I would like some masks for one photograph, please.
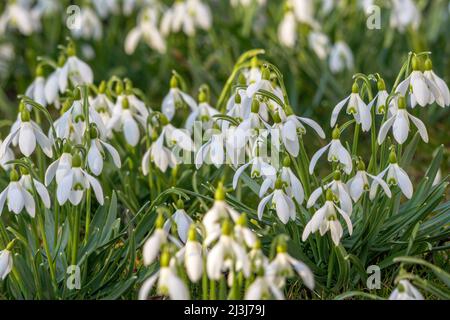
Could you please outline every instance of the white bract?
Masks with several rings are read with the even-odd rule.
[[[397,286],[393,291],[389,297],[389,300],[424,300],[424,298],[422,294],[407,280],[400,280]]]

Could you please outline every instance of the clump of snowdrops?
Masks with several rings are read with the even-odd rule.
[[[442,145],[436,150],[430,167],[418,183],[413,184],[408,173],[417,145],[430,140],[426,126],[415,114],[434,103],[445,109],[450,103],[448,87],[433,69],[431,52],[410,53],[390,88],[379,74],[355,74],[348,96],[336,105],[330,117],[330,130],[312,119],[293,113],[281,73],[276,66],[262,58],[263,50],[246,51],[238,60],[215,103],[207,83],[201,86],[196,97],[190,95],[185,80],[174,71],[161,106],[149,106],[147,94],[134,87],[130,80],[114,77],[95,83],[91,67],[79,58],[74,43],[69,41],[55,62],[49,58],[39,60],[34,80],[19,98],[17,118],[1,143],[0,155],[5,183],[0,196],[1,221],[0,226],[0,270],[2,295],[9,298],[146,298],[160,296],[176,299],[249,299],[320,298],[361,296],[370,298],[421,299],[425,294],[440,298],[449,298],[449,274],[423,259],[448,248],[449,204],[442,203],[448,182],[438,171],[444,154]],[[366,289],[366,267],[379,265],[386,292]],[[429,269],[437,275],[432,281],[414,273],[411,263]],[[316,151],[307,141],[319,141],[323,146]]]

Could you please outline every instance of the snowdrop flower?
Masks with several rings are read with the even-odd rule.
[[[92,188],[99,204],[103,205],[104,201],[102,188],[97,179],[96,179],[81,168],[81,157],[77,154],[72,157],[66,155],[64,158],[54,162],[47,170],[46,175],[46,184],[48,185],[56,175],[57,191],[57,199],[59,204],[62,205],[68,200],[75,206],[81,202],[83,195],[86,189]]]
[[[177,107],[185,104],[189,106],[192,112],[197,109],[197,105],[195,101],[192,97],[185,93],[180,89],[178,87],[178,81],[175,75],[171,77],[170,84],[170,90],[168,94],[164,98],[162,104],[161,110],[163,114],[167,117],[169,121],[173,119]]]
[[[308,200],[307,204],[307,208],[310,208],[315,205],[318,199],[322,195],[323,191],[328,189],[332,191],[334,201],[339,203],[341,208],[349,215],[352,213],[353,209],[352,203],[350,195],[350,191],[345,183],[341,181],[341,174],[338,170],[334,172],[333,181],[325,185],[314,190],[311,194]]]
[[[170,256],[168,252],[164,252],[161,257],[161,266],[160,270],[153,275],[144,282],[139,292],[139,300],[144,300],[147,298],[150,291],[156,283],[157,287],[157,292],[162,295],[168,296],[173,300],[189,300],[189,291],[184,283],[177,274],[175,266],[172,266]]]
[[[45,207],[46,208],[50,208],[51,204],[50,197],[46,187],[40,182],[36,179],[32,178],[28,171],[22,168],[21,167],[21,172],[22,174],[20,179],[19,182],[20,185],[31,194],[35,188],[37,194],[41,199]]]
[[[47,106],[47,102],[45,96],[45,80],[43,76],[43,71],[41,66],[39,66],[36,71],[36,77],[35,79],[26,90],[25,95],[34,101],[43,106]]]
[[[390,19],[390,24],[392,28],[397,28],[401,33],[405,31],[407,27],[411,26],[415,31],[419,27],[421,18],[420,13],[413,0],[392,0],[392,9]]]
[[[227,103],[227,115],[241,121],[250,117],[251,111],[251,105],[253,101],[258,101],[255,99],[252,101],[246,94],[246,90],[241,89],[237,89],[235,93],[231,95]],[[223,120],[222,126],[222,130],[228,129],[229,122]]]
[[[188,239],[185,246],[184,257],[184,262],[187,274],[189,278],[192,282],[197,282],[201,277],[203,273],[203,251],[202,246],[196,239],[196,233],[195,226],[192,225],[189,230]]]
[[[327,158],[329,162],[339,162],[344,166],[344,170],[347,174],[351,173],[352,169],[352,160],[350,154],[343,146],[339,139],[340,135],[340,130],[336,126],[332,133],[332,141],[328,144],[320,149],[314,154],[312,158],[309,166],[309,170],[310,174],[313,174],[315,166],[319,158],[325,153],[327,149],[329,149]]]
[[[390,163],[387,168],[378,174],[377,177],[378,179],[374,180],[371,186],[370,191],[370,198],[374,198],[376,194],[379,182],[377,181],[383,178],[387,172],[386,183],[390,186],[398,185],[403,194],[409,199],[413,196],[413,186],[410,179],[405,171],[398,165],[396,155],[394,150],[392,149],[390,153],[389,160]]]
[[[256,3],[260,6],[262,6],[266,4],[266,0],[230,0],[231,5],[232,7],[236,7],[239,5],[243,6],[244,7],[248,7],[248,6],[253,4]]]
[[[240,177],[247,167],[251,166],[251,175],[250,173],[251,178],[263,177],[265,178],[270,177],[274,177],[276,174],[276,169],[271,165],[261,156],[257,153],[255,157],[254,157],[246,163],[237,169],[233,177],[233,189],[236,189],[238,181]]]
[[[296,212],[295,205],[291,198],[285,192],[282,188],[283,187],[283,183],[281,179],[277,179],[276,183],[275,181],[274,191],[262,199],[259,204],[257,209],[258,217],[261,221],[263,215],[264,209],[269,202],[271,202],[271,206],[275,208],[278,217],[283,224],[286,224],[290,219],[295,220],[296,216]]]
[[[337,206],[333,201],[334,197],[332,190],[328,188],[326,195],[326,202],[321,208],[316,211],[310,221],[306,225],[302,235],[302,241],[306,241],[310,234],[315,232],[319,230],[322,237],[327,231],[330,231],[332,240],[337,247],[343,234],[343,230],[338,218],[337,212],[343,217],[347,225],[350,236],[353,231],[352,223],[349,216],[350,212],[346,212],[342,209]]]
[[[0,251],[0,278],[2,281],[5,280],[8,275],[12,270],[13,266],[13,258],[9,246],[5,249]]]
[[[137,26],[130,31],[127,36],[125,40],[125,52],[128,54],[133,54],[135,50],[140,39],[143,39],[146,44],[150,47],[162,54],[166,52],[166,45],[165,40],[161,34],[159,30],[157,25],[158,19],[158,12],[155,8],[151,7],[147,7],[142,10],[139,14],[138,19]]]
[[[6,33],[8,27],[17,29],[21,33],[26,36],[30,35],[35,31],[40,30],[40,23],[32,13],[28,5],[20,2],[13,1],[8,3],[1,16],[0,17],[0,34],[3,35]]]
[[[168,233],[163,229],[164,221],[163,214],[159,214],[155,223],[155,230],[151,236],[147,239],[143,247],[143,255],[144,265],[148,266],[154,262],[163,245],[167,243],[168,237]]]
[[[408,91],[411,90],[411,107],[415,107],[416,103],[423,107],[436,101],[436,103],[442,107],[446,106],[449,98],[448,94],[448,87],[445,92],[446,84],[439,81],[439,84],[434,81],[438,78],[430,77],[431,75],[429,71],[426,78],[424,73],[419,70],[419,62],[417,57],[413,56],[412,61],[412,66],[413,70],[407,78],[398,85],[396,91],[402,95],[405,96]],[[431,60],[428,59],[427,70],[431,69]]]
[[[206,269],[209,279],[214,280],[219,280],[223,272],[229,270],[232,272],[241,270],[246,278],[250,275],[250,263],[244,248],[231,237],[232,228],[230,220],[226,219],[222,225],[222,234],[217,242],[214,246],[208,253],[206,265]]]
[[[31,217],[35,217],[35,204],[33,196],[25,189],[19,181],[19,175],[17,171],[13,169],[10,174],[10,182],[6,188],[0,193],[0,215],[3,210],[6,201],[8,206],[8,210],[13,213],[18,214],[25,208],[28,213]]]
[[[350,192],[352,199],[356,202],[358,201],[362,194],[370,189],[369,178],[370,178],[374,181],[371,183],[376,183],[380,185],[385,193],[390,199],[391,193],[389,188],[387,184],[380,178],[376,176],[370,174],[366,172],[364,162],[361,160],[359,160],[358,165],[358,169],[354,177],[353,177],[347,182]],[[375,196],[375,192],[370,193],[370,200],[373,200]]]
[[[294,271],[300,276],[307,287],[312,290],[314,287],[314,277],[310,269],[307,265],[300,261],[290,256],[287,252],[287,245],[284,241],[277,245],[277,253],[273,261],[271,261],[266,270],[266,276],[270,278],[275,283],[278,288],[284,286],[286,276],[290,277],[294,275]]]
[[[423,296],[409,281],[404,279],[405,280],[400,280],[397,286],[394,290],[389,297],[389,300],[424,300]]]
[[[64,93],[67,87],[65,81],[59,81],[60,76],[63,65],[64,66],[66,59],[62,54],[58,59],[58,63],[56,69],[51,73],[47,79],[45,84],[44,91],[45,97],[47,104],[54,104],[55,108],[59,109],[61,104],[60,99],[60,93]],[[64,88],[61,86],[65,86]]]
[[[58,73],[58,83],[60,92],[64,92],[68,87],[70,83],[74,87],[76,87],[85,84],[93,84],[93,74],[92,70],[89,65],[84,62],[75,56],[75,51],[74,44],[70,42],[67,49],[67,55],[68,57],[61,69]],[[52,85],[56,85],[53,82]]]
[[[104,19],[108,17],[109,15],[113,14],[117,14],[119,10],[118,3],[116,0],[94,0],[92,2],[96,10],[101,18]]]
[[[248,288],[247,288],[244,299],[247,300],[260,300],[264,298],[270,299],[273,297],[278,300],[284,300],[285,298],[283,292],[277,287],[273,281],[273,279],[265,275],[261,275],[256,277],[256,278]]]
[[[250,84],[247,88],[246,92],[248,97],[252,97],[256,94],[258,90],[265,90],[275,94],[277,93],[274,86],[273,85],[270,80],[270,70],[266,67],[264,67],[261,74],[261,78],[257,80],[257,81]]]
[[[370,110],[366,104],[364,103],[359,94],[359,87],[355,81],[352,87],[352,93],[346,98],[338,103],[333,110],[330,123],[331,127],[335,126],[338,116],[343,107],[347,104],[346,113],[354,116],[356,123],[361,124],[362,130],[366,132],[370,130],[372,121],[371,117]]]
[[[201,121],[203,130],[208,130],[212,128],[215,121],[213,117],[219,113],[219,111],[211,106],[208,100],[209,100],[208,94],[203,90],[201,90],[198,97],[199,103],[197,107],[191,110],[191,112],[186,121],[185,128],[191,131],[193,130],[194,122],[197,120]]]
[[[247,226],[247,217],[245,213],[243,213],[238,218],[234,227],[234,234],[236,239],[240,240],[241,243],[245,243],[249,248],[253,248],[256,244],[257,240],[255,233],[250,229]]]
[[[296,18],[292,9],[288,8],[284,14],[283,19],[280,24],[278,28],[278,38],[281,44],[287,47],[292,48],[294,47],[297,39],[297,25]]]
[[[199,149],[195,159],[196,168],[199,169],[205,161],[208,164],[214,164],[218,168],[224,164],[225,155],[224,148],[224,133],[220,132],[221,133],[212,134],[211,138],[204,144]]]
[[[391,126],[395,140],[400,144],[402,144],[407,140],[410,129],[410,119],[417,128],[420,135],[424,142],[428,143],[428,134],[425,126],[421,120],[408,113],[406,109],[406,104],[404,96],[399,96],[396,101],[397,104],[395,109],[391,109],[392,116],[385,121],[382,125],[379,132],[378,139],[378,143],[381,145],[385,139],[388,132]]]
[[[4,149],[4,154],[0,154],[0,167],[4,169],[5,170],[9,170],[11,167],[11,165],[5,163],[15,159],[14,153],[13,152],[10,147],[8,147]],[[3,141],[0,138],[0,146],[1,146]]]
[[[188,237],[188,233],[191,225],[193,222],[192,218],[188,215],[184,209],[184,204],[182,200],[178,200],[176,205],[177,209],[174,213],[171,218],[166,221],[164,225],[164,230],[169,233],[173,222],[177,228],[177,232],[179,237],[183,243],[186,243]]]
[[[16,126],[12,128],[12,132],[5,138],[0,147],[0,159],[7,153],[8,148],[15,138],[18,137],[18,142],[21,153],[25,156],[28,157],[33,153],[36,147],[36,143],[39,144],[44,153],[49,157],[52,157],[53,153],[51,140],[45,136],[40,127],[34,122],[30,120],[30,115],[29,111],[24,107],[20,114],[20,122]]]
[[[111,156],[114,164],[117,168],[121,168],[121,161],[120,156],[117,150],[111,145],[100,139],[98,130],[93,126],[90,131],[90,139],[91,144],[87,156],[87,164],[90,170],[94,175],[98,176],[102,172],[105,152],[105,148]]]
[[[370,111],[375,104],[375,113],[378,114],[384,114],[386,111],[386,102],[389,95],[387,91],[386,92],[386,88],[384,80],[380,78],[377,82],[378,91],[376,96],[374,98],[367,106]]]
[[[308,35],[308,41],[309,45],[318,57],[319,59],[324,60],[325,60],[328,55],[329,49],[329,39],[327,35],[321,32],[315,31],[311,31]]]
[[[432,63],[431,59],[427,58],[425,62],[425,70],[423,74],[425,78],[429,80],[434,86],[432,85],[429,87],[434,88],[430,95],[430,99],[429,103],[432,104],[435,100],[438,105],[442,107],[446,107],[450,105],[450,92],[448,87],[444,80],[437,76],[432,69]]]
[[[88,7],[83,7],[80,11],[78,18],[78,22],[75,28],[71,28],[72,35],[76,38],[81,38],[87,40],[91,39],[97,41],[101,39],[103,34],[102,27],[102,23],[98,16],[92,9]]]
[[[91,108],[93,108],[99,115],[102,120],[103,124],[107,125],[110,121],[114,106],[113,102],[109,98],[105,93],[106,89],[106,84],[103,80],[99,86],[98,95],[94,98],[90,98],[89,104]]]
[[[354,60],[353,55],[351,50],[346,43],[342,41],[337,41],[331,49],[330,53],[329,62],[329,66],[332,73],[337,73],[341,72],[345,69],[351,70],[354,66]]]
[[[299,22],[307,24],[313,28],[314,29],[320,28],[318,23],[314,18],[314,1],[312,0],[291,0],[291,3],[293,7],[295,14],[296,17]]]

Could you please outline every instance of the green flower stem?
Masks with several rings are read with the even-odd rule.
[[[355,125],[354,132],[353,142],[352,149],[352,155],[355,155],[356,157],[357,153],[358,144],[360,129],[360,124],[356,123]]]
[[[216,282],[214,280],[210,280],[210,294],[209,296],[210,300],[216,300]]]
[[[333,272],[335,260],[335,251],[334,246],[331,240],[330,240],[332,248],[331,249],[329,254],[328,269],[327,274],[327,278],[326,287],[330,289]]]
[[[85,232],[84,243],[87,244],[89,236],[90,229],[91,213],[91,188],[88,188],[86,192],[86,207],[85,226]]]
[[[71,263],[72,265],[76,265],[77,261],[78,248],[79,242],[79,238],[80,218],[80,211],[78,207],[74,206],[73,209],[74,220],[72,232],[73,232],[73,237],[71,256]]]

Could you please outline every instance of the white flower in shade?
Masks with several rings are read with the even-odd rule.
[[[20,120],[17,125],[12,127],[11,131],[1,144],[0,149],[0,158],[2,158],[7,152],[10,145],[17,136],[19,148],[23,156],[29,157],[34,151],[38,143],[42,150],[48,157],[52,157],[53,153],[51,140],[43,133],[41,128],[33,121],[30,120],[30,114],[28,110],[25,109],[20,112]]]
[[[193,222],[192,218],[188,215],[184,209],[181,200],[177,204],[178,209],[174,213],[171,218],[166,221],[164,225],[164,229],[169,234],[172,224],[175,224],[177,228],[177,232],[179,237],[183,243],[186,243],[188,237],[188,233],[191,225]]]
[[[177,274],[175,265],[173,265],[173,258],[171,261],[169,254],[166,252],[164,252],[161,257],[161,266],[160,270],[153,275],[144,282],[139,292],[139,300],[146,300],[152,288],[156,285],[158,294],[169,296],[173,300],[189,300],[189,292],[185,284]]]
[[[163,98],[161,110],[163,114],[167,117],[169,121],[172,120],[176,112],[176,108],[184,104],[188,105],[191,110],[191,112],[197,109],[197,105],[194,99],[189,95],[184,92],[178,88],[178,81],[175,75],[171,77],[170,84],[170,89],[167,95]]]
[[[424,300],[423,296],[409,281],[404,279],[405,280],[400,280],[397,286],[393,291],[389,297],[389,300]]]
[[[8,210],[13,213],[18,214],[25,208],[28,213],[31,217],[35,217],[35,202],[33,197],[22,185],[19,181],[19,176],[16,170],[12,170],[10,174],[10,182],[6,188],[0,193],[0,215],[3,210],[6,201],[7,202]]]
[[[281,44],[287,47],[292,48],[294,47],[297,39],[297,25],[296,18],[292,10],[289,10],[284,14],[283,19],[278,27],[278,38]]]
[[[143,247],[143,259],[145,265],[149,265],[154,262],[160,251],[162,246],[168,241],[168,234],[159,224],[163,223],[158,223],[154,232],[146,241]],[[157,219],[163,219],[160,215]]]
[[[234,227],[234,233],[235,239],[239,242],[246,245],[246,246],[250,248],[254,248],[257,242],[257,238],[255,234],[252,230],[247,227],[247,217],[245,213],[243,213],[238,218]]]
[[[45,97],[45,80],[43,76],[42,77],[42,72],[41,67],[38,67],[37,74],[36,78],[35,79],[26,90],[25,95],[34,101],[43,106],[47,106],[47,101]]]
[[[114,14],[118,14],[119,12],[119,7],[118,4],[120,3],[115,0],[96,0],[92,2],[94,6],[99,15],[102,19],[108,18],[109,15]]]
[[[96,129],[92,128],[90,133],[91,137],[91,144],[87,156],[87,163],[88,167],[93,174],[97,176],[102,172],[103,168],[105,153],[105,148],[111,156],[114,164],[117,168],[121,168],[121,161],[120,156],[117,150],[111,145],[107,143],[98,137],[98,133]]]
[[[285,278],[288,277],[294,276],[294,271],[300,276],[304,283],[311,291],[314,287],[314,278],[313,274],[308,266],[302,262],[294,258],[287,253],[287,245],[284,243],[282,243],[277,246],[277,253],[273,261],[270,262],[266,269],[266,276],[270,278],[277,287],[282,287],[285,283]]]
[[[266,276],[258,276],[247,289],[245,295],[244,300],[260,300],[264,298],[269,299],[273,297],[277,300],[284,300],[285,298],[283,292],[278,288],[270,277]]]
[[[13,152],[10,147],[8,147],[4,149],[4,154],[0,154],[0,167],[4,169],[5,170],[9,170],[11,167],[11,165],[5,163],[15,159],[14,153]],[[0,138],[0,146],[1,146],[3,141]]]
[[[372,121],[369,107],[364,103],[359,94],[359,88],[355,81],[352,87],[352,93],[346,98],[338,103],[333,109],[330,123],[331,127],[335,126],[338,116],[343,107],[347,104],[346,113],[348,114],[352,114],[355,119],[356,123],[361,124],[362,130],[366,132],[370,130]]]
[[[45,180],[47,186],[53,179],[56,175],[57,191],[57,200],[61,206],[69,200],[74,206],[78,205],[81,201],[85,191],[92,187],[97,200],[101,206],[104,202],[102,187],[97,179],[90,175],[81,168],[81,157],[77,154],[72,157],[66,152],[60,159],[51,164],[47,170]]]
[[[203,273],[203,250],[202,246],[196,239],[196,231],[193,225],[189,230],[189,234],[188,239],[184,248],[184,262],[187,274],[189,278],[192,282],[197,282],[201,277]]]
[[[389,158],[390,163],[387,168],[378,174],[377,177],[378,179],[373,181],[370,190],[370,198],[374,198],[376,194],[379,183],[378,180],[383,178],[387,174],[386,181],[389,186],[393,186],[397,185],[405,196],[409,199],[413,196],[413,186],[409,177],[405,171],[398,165],[395,152],[392,149]]]
[[[358,163],[358,169],[354,177],[351,178],[347,183],[352,198],[356,203],[363,193],[370,190],[369,178],[372,179],[372,184],[376,183],[380,185],[385,193],[390,199],[391,195],[391,192],[387,184],[380,178],[376,176],[372,175],[365,171],[365,166],[361,159]],[[372,192],[370,195],[370,199],[373,200],[376,193]]]
[[[140,40],[143,39],[146,44],[150,47],[162,54],[166,52],[166,45],[165,40],[161,34],[158,28],[158,12],[156,8],[148,7],[142,10],[139,14],[138,18],[137,26],[131,30],[127,35],[125,42],[125,52],[128,54],[133,54]]]
[[[58,74],[58,83],[60,92],[65,92],[69,85],[69,83],[74,87],[76,87],[85,84],[92,84],[94,76],[92,70],[89,65],[81,60],[75,56],[75,50],[73,47],[69,47],[68,52],[68,57],[65,63],[62,67]]]
[[[187,0],[185,1],[176,1],[171,8],[165,11],[161,23],[161,31],[163,35],[167,35],[172,32],[176,33],[182,30],[187,36],[191,36],[195,35],[196,28],[207,30],[212,26],[212,16],[209,7],[201,2],[200,0]]]
[[[430,81],[428,82],[435,85],[430,85],[431,90],[430,99],[429,103],[431,104],[436,101],[436,103],[442,107],[446,107],[450,105],[450,91],[445,81],[435,74],[432,68],[432,64],[431,59],[428,58],[425,62],[425,70],[423,73],[424,77]]]
[[[332,73],[337,73],[341,72],[346,69],[351,70],[354,66],[354,60],[352,51],[346,43],[342,41],[337,41],[331,49],[330,53],[329,62],[329,67]]]
[[[36,179],[32,178],[30,174],[25,172],[26,173],[22,173],[19,183],[21,186],[31,194],[32,194],[34,189],[36,190],[37,194],[41,199],[45,207],[46,208],[50,208],[51,204],[50,197],[46,187],[40,182]]]
[[[78,19],[77,26],[73,28],[71,28],[71,32],[74,38],[81,38],[85,40],[94,40],[98,41],[102,37],[103,31],[102,23],[100,19],[95,12],[91,8],[87,7],[82,7],[77,18]]]
[[[309,45],[318,57],[319,59],[324,60],[325,60],[328,55],[330,49],[329,48],[329,39],[327,35],[321,32],[315,31],[311,31],[308,35],[308,41]]]
[[[211,138],[204,144],[200,147],[197,153],[195,160],[196,168],[199,169],[205,162],[208,164],[214,164],[218,169],[225,163],[224,138],[224,133],[221,132],[216,134],[212,134]]]
[[[339,129],[337,127],[333,130],[332,137],[332,141],[328,144],[320,149],[314,154],[312,158],[309,166],[309,170],[310,174],[313,174],[315,166],[319,158],[329,149],[327,158],[329,162],[339,162],[344,166],[344,170],[348,175],[352,170],[352,160],[349,152],[343,146],[339,139],[340,133]]]
[[[399,144],[403,144],[407,140],[410,129],[410,119],[417,128],[420,135],[424,142],[428,143],[428,134],[425,126],[423,122],[419,119],[412,115],[407,112],[405,99],[402,95],[396,99],[397,104],[395,108],[390,108],[390,112],[392,113],[391,117],[386,120],[382,125],[379,132],[378,137],[378,143],[381,145],[385,139],[388,132],[392,127],[393,135],[395,139]]]
[[[118,98],[114,107],[112,116],[107,126],[108,130],[122,131],[128,144],[134,147],[139,143],[140,133],[138,123],[141,123],[142,127],[146,127],[146,120],[149,114],[149,112],[144,103],[138,99],[133,95],[120,95]]]
[[[208,253],[206,265],[206,269],[209,279],[214,280],[219,280],[223,273],[229,270],[232,272],[241,270],[246,278],[250,275],[250,262],[243,246],[233,239],[231,236],[232,228],[231,223],[227,218],[222,225],[222,234],[217,242],[214,246]]]
[[[333,200],[339,203],[341,208],[349,215],[351,215],[353,208],[352,201],[350,195],[351,194],[346,184],[340,180],[341,176],[339,170],[334,173],[333,181],[325,185],[314,190],[311,194],[308,200],[307,204],[307,208],[310,208],[315,205],[319,197],[323,194],[324,190],[331,190],[333,196]]]
[[[384,114],[387,110],[386,102],[389,95],[387,91],[386,90],[385,84],[383,79],[379,79],[377,82],[378,91],[377,94],[369,104],[367,106],[370,111],[375,104],[375,113],[378,114]]]
[[[47,104],[54,104],[55,108],[59,109],[61,104],[60,99],[60,93],[64,92],[60,86],[64,84],[64,82],[60,83],[59,79],[62,67],[64,62],[62,57],[58,63],[57,67],[49,76],[46,81],[44,89],[45,96]],[[63,64],[60,67],[59,63]]]
[[[392,28],[395,28],[401,32],[403,32],[409,27],[415,30],[419,27],[421,18],[419,10],[416,6],[413,0],[392,0],[392,7],[390,19],[390,24]]]
[[[233,177],[233,189],[236,189],[238,181],[240,177],[247,167],[251,166],[251,175],[250,173],[251,178],[264,177],[264,178],[273,177],[276,175],[276,169],[265,160],[266,159],[258,154],[248,162],[243,165],[237,169]]]
[[[90,98],[90,107],[94,109],[99,115],[102,120],[103,124],[106,126],[110,121],[112,113],[113,113],[114,105],[113,103],[105,93],[106,85],[103,81],[101,85],[100,84],[99,92],[95,98]]]
[[[306,241],[310,234],[315,232],[319,230],[322,237],[327,231],[330,231],[331,237],[335,245],[339,245],[341,239],[343,234],[343,230],[338,218],[337,212],[343,217],[347,225],[349,234],[351,235],[353,231],[352,223],[349,216],[350,212],[346,212],[340,208],[333,202],[334,198],[333,192],[329,188],[327,191],[325,204],[319,209],[315,212],[310,221],[306,225],[302,235],[302,241]]]
[[[295,221],[296,215],[296,210],[295,205],[293,201],[290,196],[288,196],[282,188],[283,183],[280,178],[275,183],[275,187],[274,191],[262,199],[259,204],[257,211],[258,217],[261,221],[266,205],[270,202],[272,207],[275,209],[278,217],[283,224],[286,224],[290,219]]]
[[[5,280],[8,275],[11,271],[13,267],[13,262],[12,253],[7,249],[5,249],[0,251],[0,278],[1,280]]]
[[[242,89],[237,89],[235,93],[231,95],[227,102],[227,115],[231,117],[235,118],[240,121],[243,122],[242,120],[250,118],[251,110],[252,99],[246,95],[246,90]],[[221,127],[223,131],[228,128],[230,123],[227,121],[223,121]]]
[[[4,7],[2,15],[0,17],[0,34],[3,35],[5,34],[8,28],[14,28],[24,35],[27,36],[40,29],[40,25],[39,21],[32,13],[32,11],[28,4],[14,1],[9,3]]]

